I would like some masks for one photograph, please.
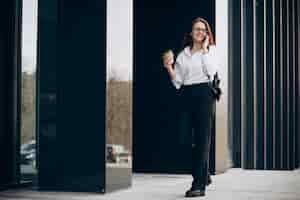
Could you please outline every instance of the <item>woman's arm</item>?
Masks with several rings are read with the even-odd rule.
[[[180,63],[180,60],[179,55],[176,59],[176,61],[174,65],[174,69],[172,65],[170,65],[166,66],[170,79],[177,90],[178,89],[179,89],[183,83],[183,74],[184,76],[183,72],[182,67]]]
[[[169,75],[171,81],[175,80],[176,79],[176,75],[175,70],[174,70],[172,65],[165,68],[167,68],[167,71]]]

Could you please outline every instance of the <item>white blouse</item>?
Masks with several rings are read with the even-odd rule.
[[[209,53],[203,53],[199,51],[195,52],[192,54],[190,50],[189,46],[187,46],[179,53],[177,57],[174,65],[175,77],[172,81],[173,85],[178,89],[183,85],[191,85],[191,84],[207,82],[209,81],[208,74],[210,77],[211,80],[214,74],[218,71],[219,65],[218,57],[216,51],[216,46],[209,46]],[[220,79],[219,72],[218,74]]]

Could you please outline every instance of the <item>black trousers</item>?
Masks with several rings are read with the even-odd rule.
[[[198,83],[200,84],[185,85],[181,87],[180,96],[179,94],[181,107],[180,111],[180,120],[181,128],[185,129],[187,134],[192,134],[193,138],[192,155],[192,174],[193,180],[192,184],[193,188],[198,189],[205,189],[206,184],[208,176],[209,151],[210,147],[211,135],[213,107],[214,100],[210,92],[210,89],[208,83]]]

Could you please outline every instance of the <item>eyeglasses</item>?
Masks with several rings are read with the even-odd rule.
[[[197,31],[198,32],[207,33],[208,31],[206,29],[202,28],[194,28],[193,30]]]

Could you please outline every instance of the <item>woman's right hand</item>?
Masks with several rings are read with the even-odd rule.
[[[166,67],[168,69],[172,68],[174,62],[174,58],[173,54],[169,53],[166,53],[168,54],[164,55],[163,59],[164,67]]]

